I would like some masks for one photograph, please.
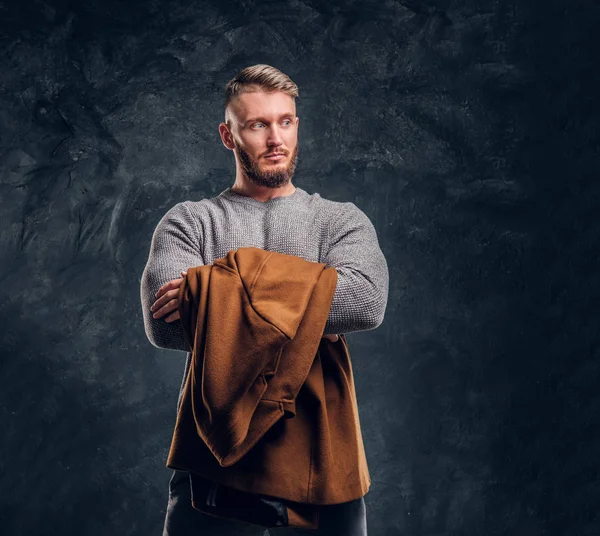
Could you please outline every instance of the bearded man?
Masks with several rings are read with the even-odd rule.
[[[338,334],[375,329],[383,320],[388,298],[388,268],[371,221],[354,203],[329,200],[291,184],[298,158],[298,131],[299,119],[296,115],[297,86],[288,76],[272,66],[260,64],[244,68],[226,85],[225,120],[218,126],[222,144],[234,153],[236,168],[234,184],[215,197],[178,203],[163,216],[153,234],[149,258],[141,279],[141,295],[146,335],[155,347],[187,351],[182,391],[189,371],[191,355],[179,320],[178,301],[179,287],[188,267],[211,264],[231,251],[244,247],[255,247],[297,256],[309,261],[323,263],[337,270],[337,284],[323,336],[336,342]],[[171,478],[163,536],[206,535],[320,534],[324,536],[367,536],[366,509],[363,497],[344,503],[321,506],[319,529],[279,528],[266,530],[257,526],[204,514],[191,506],[189,473],[175,469]]]

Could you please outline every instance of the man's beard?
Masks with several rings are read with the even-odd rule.
[[[237,152],[243,172],[251,181],[257,185],[270,188],[277,188],[289,183],[295,171],[297,162],[298,148],[297,144],[286,168],[282,169],[279,166],[277,169],[262,171],[259,166],[259,162],[255,159],[240,146],[236,144]]]

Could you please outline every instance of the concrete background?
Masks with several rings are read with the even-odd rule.
[[[373,483],[367,497],[369,536],[534,535],[579,536],[600,534],[599,333],[599,73],[598,65],[600,6],[595,2],[474,1],[206,1],[0,1],[0,430],[0,531],[7,536],[160,535],[171,471],[165,467],[185,354],[153,348],[144,335],[138,283],[147,258],[152,231],[163,214],[178,201],[214,196],[234,182],[233,155],[222,146],[217,133],[225,83],[247,64],[270,63],[285,72],[299,85],[300,149],[295,184],[330,199],[355,202],[372,219],[391,270],[387,317],[378,330],[349,334],[365,442]]]

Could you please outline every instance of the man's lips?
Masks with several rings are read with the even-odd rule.
[[[284,153],[272,153],[268,155],[265,155],[265,159],[266,158],[270,160],[277,160],[284,157],[285,156]]]

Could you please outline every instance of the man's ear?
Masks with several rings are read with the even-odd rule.
[[[231,150],[233,150],[235,147],[232,134],[228,127],[226,123],[223,122],[219,124],[219,131],[221,139],[225,147]]]

